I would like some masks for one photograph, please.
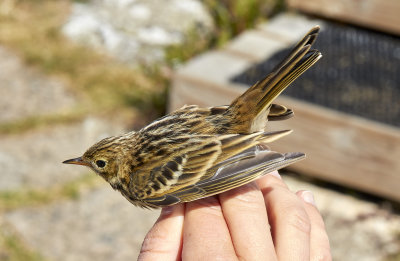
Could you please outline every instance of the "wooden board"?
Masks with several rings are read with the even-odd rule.
[[[294,133],[282,139],[271,144],[272,149],[283,152],[296,151],[306,152],[307,158],[303,161],[292,165],[291,169],[307,175],[341,184],[395,200],[400,201],[400,130],[391,127],[338,112],[291,98],[287,97],[282,97],[277,101],[295,110],[295,117],[289,120],[280,122],[270,122],[269,127],[274,130],[279,129],[293,129]],[[227,104],[245,90],[237,85],[230,86],[225,84],[211,84],[186,74],[177,73],[170,94],[170,111],[186,104],[197,104],[201,106],[209,106]]]
[[[334,0],[336,1],[328,0],[286,0],[289,7],[300,10],[304,12],[333,19],[355,24],[395,34],[400,35],[400,0]]]
[[[400,201],[400,130],[395,128],[367,120],[287,97],[281,97],[278,101],[292,108],[295,112],[295,117],[285,122],[277,123],[271,123],[274,129],[294,129],[293,134],[275,143],[271,146],[281,151],[301,150],[307,154],[307,160],[297,163],[295,167],[298,171],[318,178],[330,181]]]

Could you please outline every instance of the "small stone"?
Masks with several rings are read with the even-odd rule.
[[[138,38],[141,42],[152,45],[167,45],[178,44],[181,40],[178,34],[169,33],[164,29],[160,27],[156,26],[151,26],[153,27],[145,28],[139,28],[137,36]]]
[[[146,5],[142,4],[136,4],[129,9],[129,15],[139,20],[145,21],[149,19],[150,19],[152,13],[151,11]]]

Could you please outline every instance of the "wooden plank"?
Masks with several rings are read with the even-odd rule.
[[[260,31],[265,33],[264,36],[273,39],[282,41],[290,45],[295,43],[305,35],[313,26],[318,25],[323,29],[325,23],[322,20],[308,17],[294,13],[285,13],[287,12],[276,15],[272,20],[267,22],[259,24],[257,27]]]
[[[227,84],[227,85],[211,83],[204,80],[199,79],[191,77],[185,74],[175,74],[170,90],[169,94],[169,98],[168,111],[170,112],[181,107],[185,105],[189,105],[194,104],[202,106],[211,106],[229,104],[235,96],[243,90],[239,87],[232,87]]]
[[[229,82],[230,78],[240,73],[245,70],[252,65],[251,61],[241,56],[235,56],[225,51],[210,51],[192,59],[183,67],[179,69],[179,72],[182,76],[184,74],[194,76],[198,79],[206,79],[210,82],[214,82],[220,84],[224,84]]]
[[[292,169],[317,178],[331,181],[395,200],[400,201],[400,145],[400,130],[357,117],[338,112],[319,106],[307,103],[288,97],[280,97],[279,102],[295,110],[295,117],[287,121],[269,123],[269,129],[293,129],[294,133],[282,139],[271,144],[272,149],[283,152],[294,151],[301,151],[307,153],[307,159],[293,165]],[[209,106],[227,104],[246,89],[236,86],[231,87],[227,85],[216,84],[178,73],[175,78],[171,94],[172,103],[170,108],[174,109],[186,104],[193,103],[202,106]],[[202,97],[213,97],[212,99]]]
[[[243,58],[252,62],[253,63],[260,62],[270,56],[281,50],[290,46],[292,42],[284,41],[280,39],[276,39],[272,37],[265,37],[262,30],[249,30],[244,32],[234,39],[229,43],[225,46],[224,50],[230,53],[235,56],[243,56]]]
[[[319,106],[287,97],[281,97],[278,102],[285,104],[294,110],[295,114],[294,118],[285,122],[270,123],[274,129],[293,129],[294,133],[272,144],[272,148],[282,151],[288,151],[299,150],[307,154],[307,159],[293,166],[299,171],[311,176],[341,184],[400,201],[400,150],[400,130],[395,128],[358,117],[342,113]]]
[[[339,20],[387,32],[400,35],[400,0],[343,0],[286,0],[289,7],[300,10],[304,12],[327,17],[331,19]]]

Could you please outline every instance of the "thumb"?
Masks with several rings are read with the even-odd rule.
[[[162,209],[160,216],[156,222],[147,234],[142,244],[138,260],[142,261],[151,260],[180,260],[182,243],[182,234],[184,218],[184,204],[178,204],[173,206],[167,207]]]

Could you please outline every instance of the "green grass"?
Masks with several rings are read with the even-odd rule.
[[[8,122],[0,122],[0,134],[17,134],[29,130],[36,128],[62,123],[70,123],[80,121],[85,115],[85,111],[70,111],[70,112],[62,114],[40,115],[32,116],[21,119]]]
[[[213,43],[218,46],[225,44],[229,40],[246,29],[254,27],[256,24],[266,20],[271,15],[282,9],[284,5],[284,0],[237,0],[233,1],[227,0],[203,0],[204,3],[208,9],[212,16],[216,26],[216,30],[213,39]]]
[[[44,257],[38,253],[30,249],[24,244],[22,240],[15,235],[11,233],[10,229],[6,228],[4,225],[0,227],[0,260],[9,261],[45,261]]]
[[[14,191],[4,191],[0,192],[0,212],[8,211],[19,208],[24,207],[28,207],[37,206],[50,203],[62,199],[75,199],[79,198],[81,191],[85,189],[91,189],[95,187],[105,183],[100,181],[102,180],[91,172],[75,180],[69,182],[65,184],[49,188],[45,190],[43,189],[22,188]]]
[[[400,261],[400,251],[399,253],[390,255],[390,256],[385,258],[383,261]]]
[[[212,37],[205,37],[199,36],[195,30],[193,28],[187,32],[187,36],[184,43],[170,46],[166,48],[166,61],[168,65],[173,66],[177,64],[180,64],[186,61],[192,57],[202,52],[211,47]]]

